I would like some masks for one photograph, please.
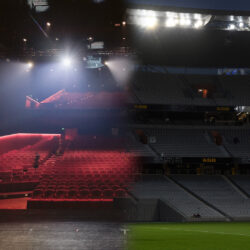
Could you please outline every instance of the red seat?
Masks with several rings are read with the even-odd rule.
[[[65,199],[67,195],[67,191],[63,189],[58,190],[56,191],[55,198],[61,199]]]
[[[38,189],[34,191],[32,197],[33,198],[37,199],[42,198],[43,198],[43,191],[40,189]]]
[[[83,199],[88,199],[89,197],[89,189],[82,189],[81,191],[80,189],[79,196],[82,200]]]
[[[70,190],[68,192],[68,198],[71,199],[77,199],[79,195],[78,194],[78,190],[74,189]]]
[[[94,199],[98,199],[102,198],[102,191],[99,189],[95,189],[91,190],[91,198]]]
[[[114,193],[112,189],[105,189],[104,191],[103,189],[102,198],[105,199],[112,199],[114,195]]]
[[[123,189],[117,189],[115,192],[114,196],[117,198],[125,197],[126,195],[126,191]]]
[[[49,189],[44,192],[44,197],[50,199],[54,198],[54,196],[55,190],[53,189]]]

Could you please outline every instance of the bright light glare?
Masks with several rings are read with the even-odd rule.
[[[108,68],[112,74],[118,85],[122,86],[127,83],[128,83],[132,76],[132,73],[134,69],[134,62],[130,60],[122,58],[118,58],[110,60],[104,62],[104,63]]]
[[[240,28],[243,28],[244,27],[244,23],[242,22],[240,22],[239,25]]]
[[[169,11],[165,12],[164,11],[160,11],[133,9],[128,9],[129,17],[128,16],[129,23],[137,25],[147,29],[153,29],[157,27],[163,27],[161,26],[170,27],[193,28],[199,28],[204,26],[208,24],[213,16],[205,14],[197,13],[182,13]]]
[[[33,62],[29,62],[28,61],[27,66],[29,69],[33,68],[34,64]]]
[[[62,62],[64,66],[69,67],[72,63],[72,62],[71,58],[67,57],[65,57]]]
[[[178,20],[177,20],[173,18],[168,18],[166,21],[166,26],[169,27],[174,27],[178,24]]]
[[[191,20],[186,18],[181,18],[180,21],[180,25],[185,26],[190,26],[191,24]]]
[[[156,27],[158,22],[156,17],[151,16],[153,17],[141,17],[140,20],[140,25],[145,28],[150,29],[152,29]]]
[[[202,18],[201,14],[195,13],[194,15],[194,19],[199,20],[203,19]]]
[[[137,19],[137,24],[144,28],[148,29],[152,29],[156,27],[158,23],[158,20],[156,16],[156,12],[152,11],[144,10],[139,10],[137,13],[138,18]]]
[[[235,28],[236,28],[234,24],[230,24],[229,26],[229,30],[235,30]]]
[[[50,24],[52,23],[48,22],[46,23],[47,27],[50,27],[52,25]]]
[[[194,27],[198,29],[202,27],[203,26],[203,22],[200,20],[198,20],[194,25]]]

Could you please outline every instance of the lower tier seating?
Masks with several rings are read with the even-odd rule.
[[[24,182],[36,182],[39,180],[41,172],[43,165],[51,155],[53,153],[57,151],[59,139],[59,135],[25,135],[21,134],[21,139],[23,143],[22,148],[18,149],[14,149],[0,155],[0,184],[12,184]],[[17,145],[20,140],[19,135],[17,135]],[[9,139],[12,141],[13,138]],[[0,189],[1,192],[1,186]]]
[[[162,176],[154,176],[150,175],[148,176],[143,176],[142,180],[136,183],[131,191],[134,196],[139,199],[159,199],[165,202],[181,214],[188,219],[191,219],[193,215],[199,213],[203,219],[215,219],[222,220],[224,219],[223,215],[222,215],[212,208],[208,206],[184,190],[173,182],[166,178]]]
[[[39,184],[34,191],[33,195],[33,199],[65,199],[106,200],[110,200],[116,197],[125,197],[127,188],[135,181],[135,174],[137,171],[137,162],[134,157],[127,153],[111,151],[77,150],[67,150],[63,156],[53,157],[48,164],[43,173]]]
[[[175,179],[194,193],[203,199],[219,209],[229,216],[235,219],[242,219],[250,217],[250,199],[248,199],[235,189],[221,176],[194,176],[184,175],[182,176],[174,176]]]

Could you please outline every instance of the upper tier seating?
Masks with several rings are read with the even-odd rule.
[[[248,158],[250,157],[250,149],[249,145],[250,139],[250,131],[247,129],[226,129],[224,130],[218,130],[223,137],[224,137],[223,144],[227,149],[233,156],[233,157]]]
[[[191,219],[192,215],[199,213],[203,219],[223,219],[222,215],[216,211],[200,201],[181,188],[173,182],[167,179],[162,176],[157,176],[143,176],[142,180],[136,183],[133,187],[132,192],[135,197],[139,199],[160,199],[168,204],[169,204],[187,218]]]
[[[134,84],[134,91],[137,97],[140,99],[141,103],[150,104],[192,104],[190,98],[186,98],[182,90],[182,81],[173,75],[155,74],[151,74],[149,75],[141,73],[137,75],[137,78]]]
[[[143,129],[148,136],[148,137],[153,136],[156,138],[156,142],[149,145],[153,148],[161,155],[169,157],[228,157],[228,155],[222,148],[211,141],[206,132],[200,129]]]
[[[130,132],[127,136],[126,145],[126,150],[137,156],[148,157],[157,157],[157,155],[149,146],[142,143],[138,141],[136,137],[131,133]]]
[[[125,92],[88,92],[84,93],[72,92],[67,92],[63,90],[50,97],[41,102],[39,108],[47,108],[49,103],[50,107],[61,109],[101,109],[106,108],[110,109],[119,108],[125,106],[126,101],[127,97]]]
[[[250,90],[250,80],[249,76],[220,76],[219,79],[223,87],[224,88],[230,93],[231,97],[230,99],[226,98],[228,99],[223,100],[221,104],[226,105],[240,105],[245,106],[250,105],[249,95],[248,94]]]
[[[136,97],[135,102],[139,102],[143,104],[181,105],[208,106],[235,106],[239,105],[246,106],[250,106],[250,100],[248,96],[250,89],[250,80],[249,76],[233,76],[199,75],[180,75],[157,73],[152,73],[138,72],[133,83],[133,90]],[[199,89],[207,89],[208,93],[207,98],[203,98],[202,94],[199,94]]]
[[[173,177],[183,185],[206,201],[208,202],[222,211],[235,219],[242,219],[250,217],[250,199],[247,199],[238,192],[226,181],[220,176],[188,176],[190,175],[180,176],[178,175]]]
[[[233,176],[229,177],[242,189],[245,191],[244,192],[248,194],[249,197],[250,195],[250,176]]]

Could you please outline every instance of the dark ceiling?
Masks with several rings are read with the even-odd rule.
[[[249,56],[250,32],[238,32],[203,30],[159,30],[146,32],[137,27],[115,27],[115,23],[120,23],[124,20],[127,7],[123,0],[106,0],[102,1],[92,0],[48,0],[49,8],[46,12],[38,13],[32,10],[27,3],[27,0],[8,0],[0,2],[0,52],[5,50],[10,51],[13,56],[23,50],[24,43],[23,38],[27,39],[26,45],[28,48],[41,49],[77,47],[79,48],[86,46],[88,37],[93,37],[95,41],[104,41],[107,48],[112,48],[124,45],[122,38],[126,36],[126,41],[125,45],[129,46],[137,52],[141,62],[147,64],[163,64],[177,66],[216,67],[250,67]],[[51,28],[46,28],[46,22],[51,22]],[[48,37],[44,36],[45,31]],[[59,38],[58,42],[55,38]]]
[[[86,42],[87,37],[91,36],[98,40],[112,41],[114,37],[112,34],[116,22],[121,22],[125,12],[125,8],[121,0],[108,0],[104,1],[84,0],[48,0],[49,10],[42,13],[38,13],[32,10],[27,3],[27,0],[12,0],[10,1],[1,1],[0,6],[0,48],[7,48],[18,49],[18,47],[22,46],[22,38],[28,38],[27,46],[35,48],[46,48],[51,47],[56,37],[61,39],[59,43],[64,44],[70,44]],[[48,30],[46,27],[46,22],[50,22],[51,26]],[[48,39],[44,34],[43,29],[48,35]]]

